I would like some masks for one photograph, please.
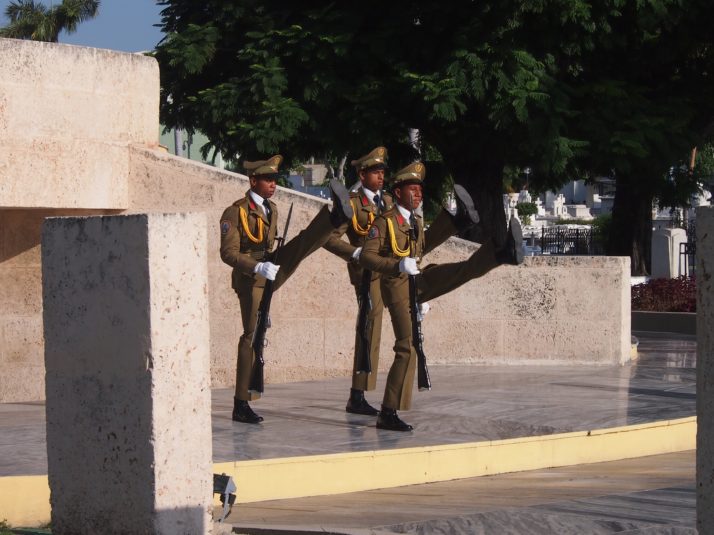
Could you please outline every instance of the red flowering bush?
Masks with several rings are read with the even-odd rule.
[[[652,279],[645,283],[632,286],[631,291],[631,310],[666,312],[696,312],[696,284],[695,277],[682,276],[674,279]]]

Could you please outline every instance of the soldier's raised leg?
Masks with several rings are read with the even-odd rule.
[[[275,278],[274,285],[275,289],[279,288],[294,272],[304,259],[318,249],[322,247],[330,237],[335,228],[351,218],[353,213],[349,198],[349,193],[343,184],[337,180],[331,180],[330,186],[333,202],[332,208],[324,206],[303,230],[281,248],[277,262],[280,268]]]
[[[503,264],[518,265],[523,262],[523,253],[522,249],[523,241],[520,223],[513,217],[509,224],[509,228],[505,246],[498,251],[492,240],[486,242],[466,260],[459,262],[435,265],[429,265],[417,276],[418,294],[419,303],[423,303],[452,291],[471,280],[483,276],[491,270]]]

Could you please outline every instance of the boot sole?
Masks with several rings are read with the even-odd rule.
[[[259,420],[252,421],[241,419],[237,419],[233,418],[232,421],[239,423],[254,424],[258,424],[262,422],[263,421],[262,418]]]
[[[457,201],[457,206],[459,203],[465,208],[467,216],[473,224],[479,223],[480,219],[478,212],[475,208],[472,197],[468,193],[464,187],[458,184],[454,184],[454,195]],[[476,220],[471,217],[471,214],[475,214]]]
[[[343,184],[337,179],[331,180],[329,185],[333,198],[333,202],[339,202],[340,208],[342,213],[347,219],[351,219],[353,217],[354,213],[350,200],[349,192]]]
[[[373,412],[369,411],[363,411],[355,409],[345,408],[346,412],[352,414],[362,415],[369,416],[378,416],[379,412],[375,409],[374,408]]]
[[[522,229],[520,223],[515,219],[511,222],[509,231],[514,242],[514,257],[516,260],[516,264],[518,265],[522,264],[524,259],[523,248],[523,242]]]
[[[413,431],[413,427],[403,428],[398,428],[386,426],[378,424],[376,426],[377,430],[378,429],[394,431],[403,432],[408,432]]]

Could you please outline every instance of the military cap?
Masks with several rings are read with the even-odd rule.
[[[426,170],[424,164],[421,162],[414,162],[397,171],[392,178],[391,185],[396,186],[408,183],[416,183],[420,184],[424,181]]]
[[[352,160],[351,163],[359,171],[372,167],[381,166],[382,168],[386,167],[387,153],[387,148],[379,146],[367,154],[356,160]]]
[[[266,160],[254,161],[252,162],[246,161],[242,164],[247,171],[249,176],[277,175],[279,166],[284,158],[280,155],[275,155]]]

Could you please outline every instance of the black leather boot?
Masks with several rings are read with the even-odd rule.
[[[332,179],[329,184],[333,206],[330,215],[330,220],[333,226],[337,228],[343,223],[352,219],[354,212],[350,200],[349,192],[343,184],[338,179]]]
[[[519,265],[523,263],[523,241],[521,225],[516,218],[512,217],[509,223],[508,232],[506,242],[502,248],[496,252],[496,259],[502,264]]]
[[[380,412],[369,404],[364,397],[364,391],[355,389],[350,389],[350,395],[346,407],[346,412],[356,414],[371,416],[377,416]]]
[[[232,414],[232,420],[237,422],[255,424],[259,423],[263,421],[263,417],[255,413],[251,408],[246,400],[240,400],[234,397],[234,406]]]
[[[395,409],[387,408],[382,405],[382,407],[378,417],[376,427],[380,429],[405,432],[414,430],[412,426],[403,421],[399,418]]]
[[[463,186],[456,184],[454,186],[454,195],[456,203],[456,212],[453,217],[455,226],[460,230],[465,230],[479,223],[480,217],[474,205],[473,199]]]

